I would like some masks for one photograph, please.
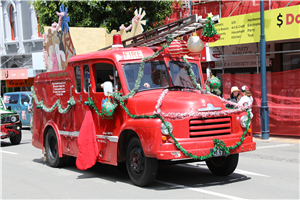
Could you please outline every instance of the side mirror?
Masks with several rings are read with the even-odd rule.
[[[209,81],[211,77],[210,74],[211,76],[211,71],[208,67],[206,70],[207,80]]]
[[[113,92],[113,86],[111,82],[110,81],[106,81],[105,83],[104,81],[103,88],[105,97],[106,96],[110,96]]]
[[[24,106],[28,106],[28,102],[24,102],[24,104],[23,102]]]
[[[11,106],[8,106],[7,109],[11,111]]]

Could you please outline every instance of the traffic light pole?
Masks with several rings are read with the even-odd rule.
[[[267,94],[266,75],[266,49],[265,34],[264,15],[264,1],[260,0],[260,13],[261,27],[260,46],[260,56],[261,76],[261,105],[260,109],[261,121],[261,127],[262,139],[269,139],[269,110],[267,102]]]

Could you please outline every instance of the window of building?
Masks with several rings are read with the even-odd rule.
[[[74,68],[75,82],[75,91],[79,93],[81,92],[81,71],[79,66],[77,66]]]
[[[9,13],[10,17],[10,21],[11,31],[12,40],[15,40],[16,35],[15,28],[15,19],[13,9],[13,7],[14,6],[10,5]]]
[[[287,53],[283,53],[282,57],[283,59],[283,71],[293,70],[295,69],[299,69],[300,67],[300,52],[291,52]],[[300,42],[294,42],[292,43],[286,43],[282,44],[282,50],[284,51],[299,50]]]

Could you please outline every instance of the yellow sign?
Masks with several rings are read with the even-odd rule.
[[[209,43],[209,47],[231,45],[251,43],[255,43],[260,41],[260,11],[259,12],[247,14],[220,19],[220,23],[215,25],[217,32],[221,37],[217,42]],[[284,40],[289,39],[300,38],[300,5],[271,10],[265,11],[265,33],[266,41]]]

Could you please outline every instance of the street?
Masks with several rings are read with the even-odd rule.
[[[250,152],[240,154],[238,167],[234,173],[227,177],[218,177],[213,175],[206,166],[205,162],[197,162],[186,164],[182,164],[163,166],[159,167],[158,174],[155,182],[148,187],[143,188],[133,185],[128,175],[121,172],[115,167],[98,163],[93,167],[85,171],[77,170],[74,159],[70,159],[68,165],[63,168],[52,168],[44,161],[42,151],[32,146],[31,141],[31,134],[29,129],[22,129],[23,134],[21,144],[15,146],[11,145],[9,139],[1,140],[1,162],[2,174],[1,199],[299,199],[299,139],[271,138],[266,141],[256,138],[254,139],[257,144],[257,150]]]

